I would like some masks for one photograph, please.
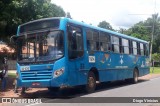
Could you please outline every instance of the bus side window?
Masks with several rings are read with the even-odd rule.
[[[124,39],[120,38],[119,37],[119,41],[120,53],[124,53],[124,47],[122,41]]]
[[[100,32],[99,40],[100,44],[99,42],[100,46],[99,44],[100,48],[99,46],[100,50],[101,51],[106,51],[110,50],[110,38],[108,34],[109,33]]]
[[[122,46],[123,50],[122,48],[124,54],[129,54],[129,40],[127,39],[122,38]]]
[[[133,41],[129,40],[129,53],[132,54],[133,54],[133,49],[132,42]]]
[[[98,31],[93,31],[93,37],[94,49],[95,51],[99,50],[99,35]]]
[[[90,52],[91,48],[91,44],[89,40],[87,40],[87,48]]]
[[[112,48],[113,52],[118,53],[120,52],[119,41],[119,37],[113,36],[112,36]]]
[[[137,42],[133,41],[132,40],[133,51],[133,55],[137,55]]]
[[[140,44],[141,43],[137,42],[137,54],[140,55],[141,55],[140,48]]]
[[[92,34],[93,32],[89,29],[86,30],[87,43],[87,50],[92,51],[90,50],[94,50],[93,41],[92,42],[93,37]]]
[[[145,56],[149,56],[149,45],[148,44],[144,44],[144,50]]]
[[[68,43],[69,47],[68,45],[69,50],[76,50],[77,49],[76,40],[74,36],[73,32],[68,32]]]
[[[140,53],[143,57],[144,55],[144,47],[143,43],[140,43]]]
[[[87,43],[87,50],[91,51],[95,51],[99,50],[100,46],[99,48],[99,32],[91,29],[87,29],[86,31]]]

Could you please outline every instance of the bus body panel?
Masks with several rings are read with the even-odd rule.
[[[68,76],[68,72],[66,67],[67,67],[65,63],[66,59],[65,61],[66,58],[62,58],[56,61],[52,64],[45,64],[41,65],[43,64],[37,65],[28,65],[27,64],[27,68],[29,66],[30,68],[30,70],[24,71],[19,71],[24,67],[26,67],[26,66],[24,66],[17,64],[18,69],[17,70],[19,74],[18,85],[18,86],[29,87],[29,86],[32,87],[49,87],[51,86],[56,87],[60,87],[62,85],[68,85],[69,87]],[[64,72],[61,76],[57,77],[54,77],[54,73],[57,69],[58,70],[62,68],[64,68]],[[36,83],[37,83],[39,84],[36,85]],[[35,86],[34,84],[35,83]]]
[[[68,63],[68,66],[70,77],[69,77],[71,85],[75,86],[78,85],[82,85],[86,83],[86,77],[87,73],[86,75],[84,71],[82,71],[83,67],[82,64],[83,66],[84,62],[83,59],[80,58],[78,59],[68,61],[67,65]]]
[[[22,66],[20,66],[17,62],[17,71],[19,75],[18,82],[18,86],[27,87],[53,87],[70,86],[74,86],[87,84],[87,79],[89,70],[90,71],[92,71],[92,69],[96,69],[98,72],[98,77],[100,82],[113,81],[118,80],[122,80],[130,78],[133,78],[133,72],[135,68],[137,68],[139,72],[139,76],[143,76],[144,75],[149,74],[148,57],[146,56],[142,56],[129,54],[115,53],[112,51],[104,51],[106,52],[98,51],[91,51],[87,50],[86,35],[86,29],[89,28],[95,29],[98,31],[102,31],[108,33],[109,33],[128,39],[132,39],[135,41],[141,42],[145,44],[149,44],[145,41],[139,39],[128,36],[104,29],[91,26],[84,23],[77,22],[73,20],[66,18],[61,18],[59,29],[63,31],[64,33],[64,57],[52,63],[48,64],[26,65],[30,67],[30,70],[31,74],[27,73],[27,71],[22,72],[21,70]],[[81,26],[82,27],[83,35],[84,55],[75,59],[69,59],[68,54],[68,40],[67,27],[68,23],[70,23]],[[62,68],[64,68],[64,73],[58,77],[54,77],[54,73],[57,69],[58,70]],[[18,26],[17,36],[20,28]]]

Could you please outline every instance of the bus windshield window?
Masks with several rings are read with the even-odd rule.
[[[17,42],[18,46],[18,60],[21,62],[31,62],[46,61],[55,60],[61,58],[64,54],[64,46],[63,33],[60,31],[51,31],[53,32],[39,33],[34,34],[30,35],[27,35],[27,39],[25,36],[21,37],[19,37]]]

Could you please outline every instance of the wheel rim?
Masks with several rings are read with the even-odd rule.
[[[135,74],[135,79],[134,77],[136,83],[138,80],[138,75],[136,71]]]
[[[88,80],[89,84],[88,82],[89,88],[94,88],[95,84],[94,83],[94,78],[93,77],[89,77],[89,82]]]

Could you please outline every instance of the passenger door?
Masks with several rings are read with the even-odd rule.
[[[84,66],[84,49],[83,34],[82,28],[83,27],[72,24],[68,24],[67,29],[68,45],[68,60],[69,58],[68,64],[69,76],[69,80],[72,86],[73,85],[78,85],[83,83],[83,77],[81,81],[78,80],[82,78],[79,78],[80,73],[81,75],[80,71]]]

